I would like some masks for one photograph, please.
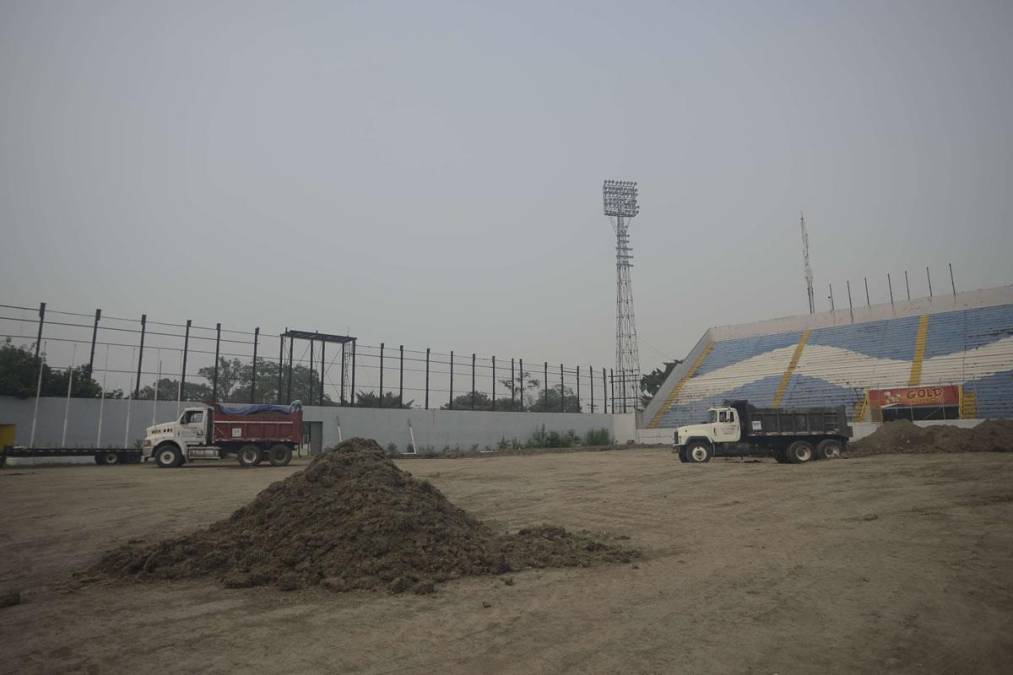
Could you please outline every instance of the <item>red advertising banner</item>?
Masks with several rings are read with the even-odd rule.
[[[901,387],[886,389],[871,389],[867,391],[869,404],[873,420],[881,419],[881,408],[896,406],[901,407],[929,407],[958,406],[960,402],[961,389],[960,385],[937,385],[935,386]]]

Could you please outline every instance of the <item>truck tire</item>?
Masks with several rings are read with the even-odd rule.
[[[109,452],[102,452],[97,454],[95,458],[97,463],[103,465],[116,465],[121,463],[121,456],[115,452],[107,451]]]
[[[681,463],[687,463],[688,461],[686,453],[686,447],[680,447],[678,451],[678,456]]]
[[[710,446],[706,443],[702,441],[691,441],[686,447],[684,452],[688,463],[706,463],[710,461],[712,454]]]
[[[783,464],[788,463],[787,454],[787,450],[783,447],[773,449],[773,456],[776,462]]]
[[[792,443],[788,446],[787,453],[788,462],[795,464],[806,463],[813,459],[814,454],[812,445],[806,441],[800,440]]]
[[[287,466],[290,462],[292,458],[292,451],[291,447],[281,444],[276,444],[269,449],[268,454],[268,458],[272,466],[279,467]]]
[[[257,445],[249,444],[241,447],[238,454],[238,460],[241,467],[252,467],[262,460],[261,450]]]
[[[183,457],[181,451],[176,446],[166,444],[155,449],[154,456],[156,464],[159,468],[172,468],[179,467],[183,462]]]
[[[832,459],[839,458],[843,450],[843,444],[837,439],[828,438],[820,441],[816,447],[816,459]]]

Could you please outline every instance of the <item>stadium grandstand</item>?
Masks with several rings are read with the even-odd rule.
[[[755,405],[771,407],[845,405],[852,421],[874,422],[891,419],[1013,418],[1013,286],[929,298],[750,323],[708,329],[684,361],[673,370],[643,414],[643,427],[665,429],[706,420],[706,409],[727,399],[747,399]]]

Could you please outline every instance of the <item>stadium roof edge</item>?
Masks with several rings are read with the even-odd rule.
[[[712,327],[707,331],[714,342],[763,335],[769,335],[842,325],[865,323],[873,321],[976,308],[1013,304],[1013,284],[1004,286],[944,295],[907,300],[854,308],[854,320],[847,307],[811,315],[807,314],[783,317],[748,323]]]

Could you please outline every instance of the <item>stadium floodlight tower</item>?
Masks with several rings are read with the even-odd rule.
[[[637,333],[635,323],[633,293],[631,280],[632,256],[629,233],[629,220],[639,214],[637,183],[632,181],[605,180],[603,184],[604,214],[610,217],[616,237],[616,261],[617,283],[616,308],[616,346],[614,384],[616,393],[612,402],[614,411],[634,411],[640,409],[639,385],[640,381],[640,368]]]

